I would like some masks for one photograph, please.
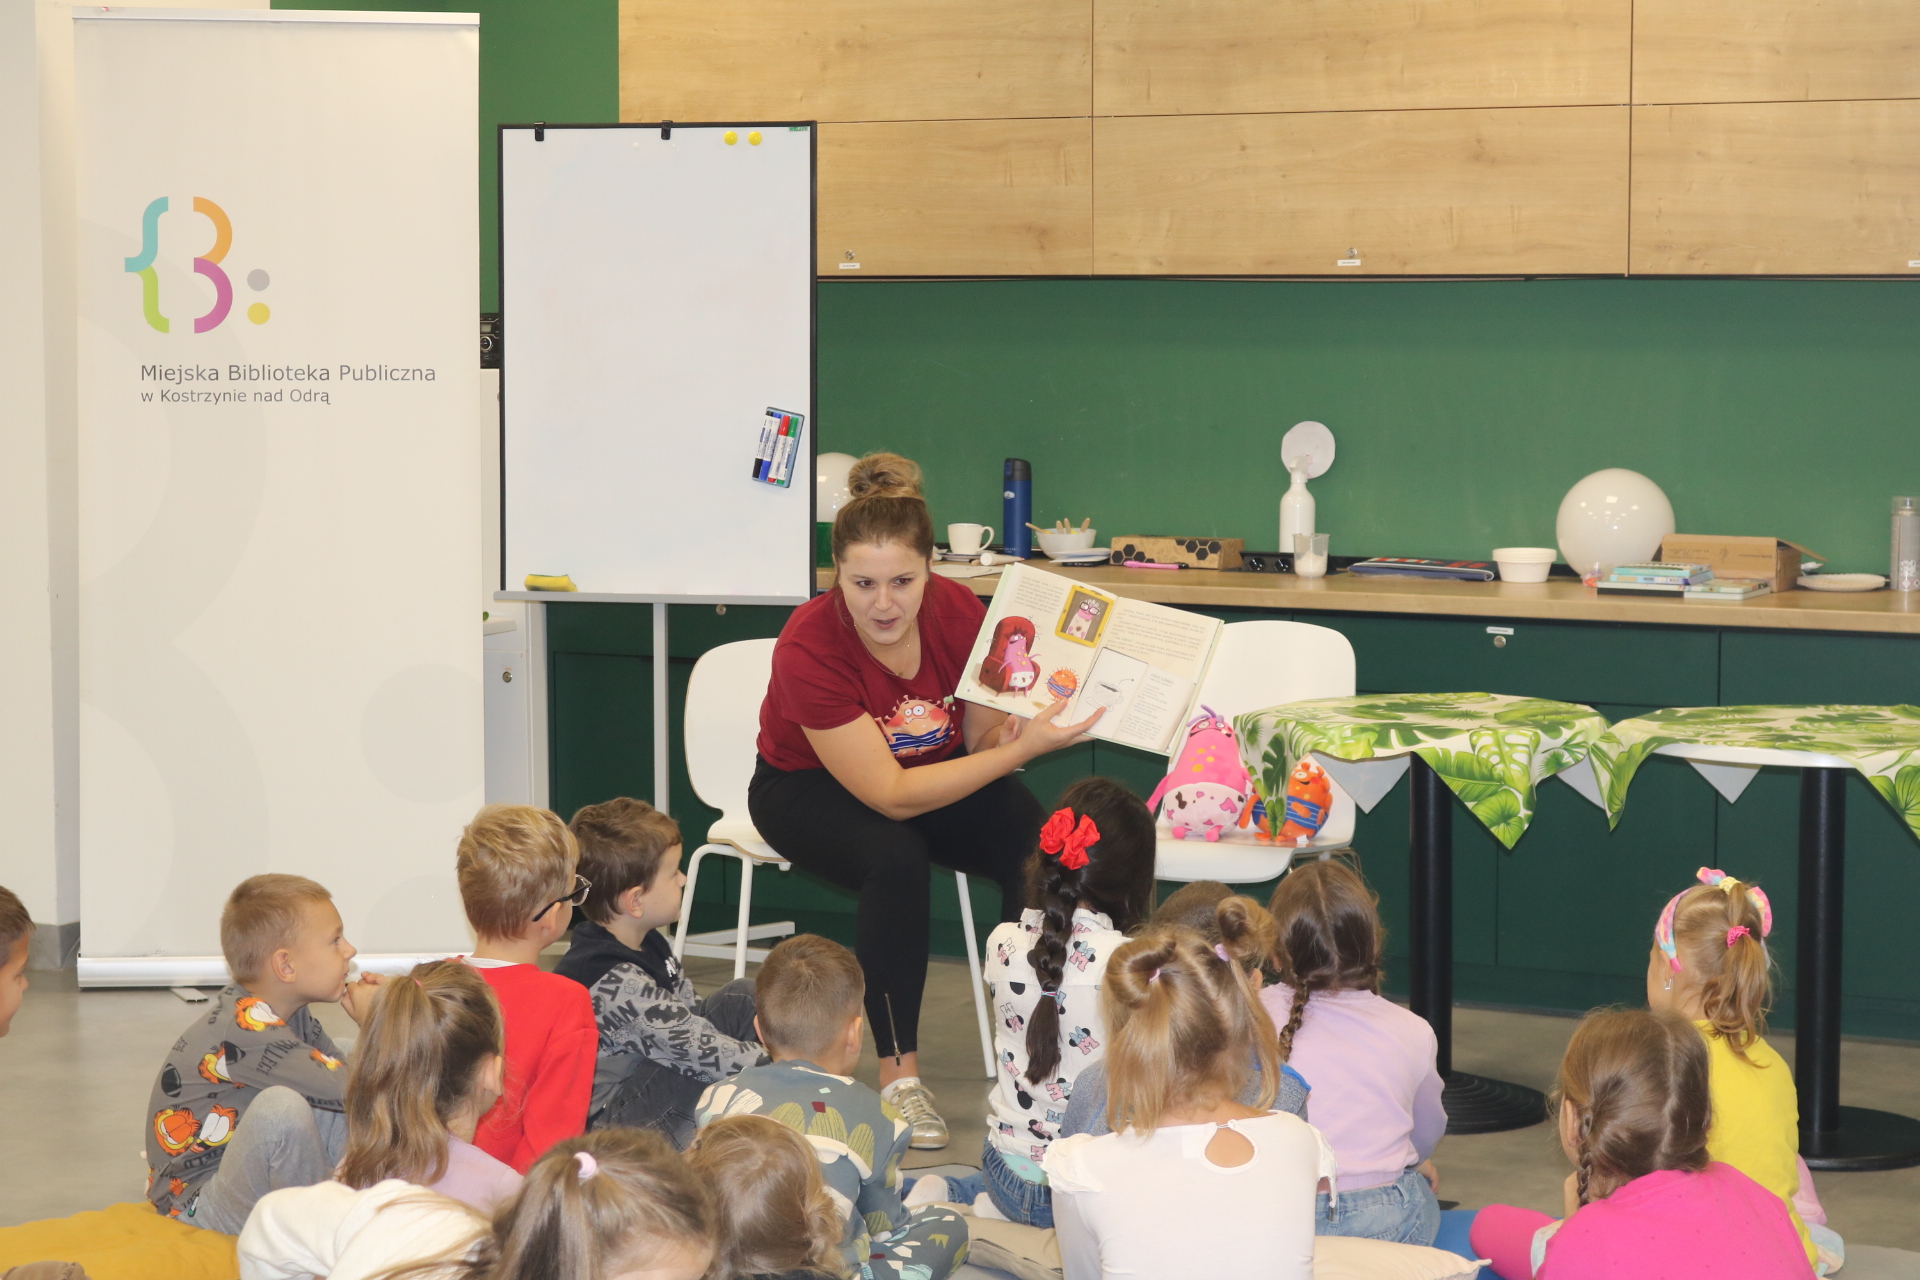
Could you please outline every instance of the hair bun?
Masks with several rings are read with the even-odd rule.
[[[922,471],[918,464],[907,458],[891,452],[877,452],[864,455],[849,469],[848,492],[852,499],[875,497],[900,498],[923,498]]]
[[[1241,894],[1222,899],[1216,907],[1215,922],[1225,950],[1242,965],[1264,961],[1273,951],[1276,940],[1275,922],[1269,912],[1252,899]]]

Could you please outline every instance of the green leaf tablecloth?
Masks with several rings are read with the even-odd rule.
[[[1607,730],[1606,720],[1588,706],[1485,692],[1371,695],[1300,701],[1244,714],[1234,720],[1242,758],[1253,775],[1255,788],[1270,807],[1285,793],[1288,778],[1296,764],[1310,753],[1364,810],[1371,810],[1409,767],[1409,753],[1425,760],[1504,846],[1511,849],[1532,821],[1537,784],[1559,774],[1598,805],[1601,799],[1587,764],[1588,747]]]
[[[1630,784],[1640,764],[1660,747],[1675,744],[1818,753],[1847,760],[1890,802],[1916,836],[1920,836],[1920,708],[1912,706],[1763,705],[1716,707],[1670,708],[1617,723],[1592,745],[1591,761],[1611,824],[1617,824]],[[1689,760],[1730,802],[1737,799],[1760,765]]]

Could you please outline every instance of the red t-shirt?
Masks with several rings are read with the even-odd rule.
[[[986,614],[985,604],[967,586],[936,574],[927,583],[917,620],[922,654],[919,670],[910,681],[893,674],[866,650],[837,587],[795,609],[775,647],[771,681],[760,714],[759,754],[778,770],[791,771],[823,768],[802,729],[826,730],[844,726],[864,714],[873,717],[903,768],[943,761],[962,745],[964,706],[952,696]]]
[[[506,1091],[478,1123],[474,1145],[523,1174],[556,1142],[584,1133],[596,1067],[599,1037],[590,992],[572,980],[523,963],[505,966],[473,966],[497,993],[505,1029]]]

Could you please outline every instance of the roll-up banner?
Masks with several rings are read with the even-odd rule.
[[[471,946],[453,878],[456,839],[483,796],[481,629],[471,589],[479,571],[480,452],[472,435],[477,406],[477,15],[75,8],[78,212],[81,981],[86,986],[223,982],[218,917],[235,883],[262,871],[304,874],[329,888],[364,966],[385,968]]]

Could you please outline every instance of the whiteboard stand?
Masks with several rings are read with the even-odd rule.
[[[669,604],[800,605],[814,589],[816,126],[810,121],[500,126],[502,308],[514,335],[501,380],[501,601],[529,602],[535,612],[566,603],[643,603],[652,605],[654,806],[669,812],[670,762]],[[769,411],[804,415],[788,485],[764,484],[752,466]],[[532,574],[563,574],[595,590],[563,593],[504,590]],[[546,673],[544,616],[529,637],[528,663]]]

